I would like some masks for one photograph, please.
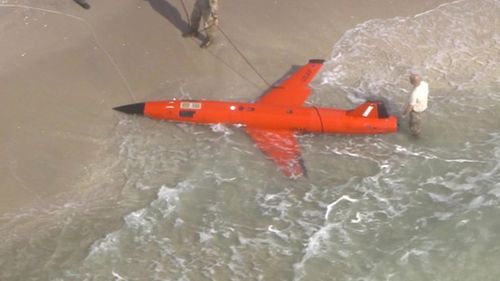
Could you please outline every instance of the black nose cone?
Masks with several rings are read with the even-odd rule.
[[[144,113],[145,103],[138,103],[134,104],[131,104],[117,107],[113,108],[114,110],[129,114],[134,114],[143,115]]]

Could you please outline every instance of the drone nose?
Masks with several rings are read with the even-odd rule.
[[[137,103],[135,104],[130,104],[117,107],[113,108],[114,110],[122,112],[127,114],[131,114],[144,115],[144,113],[145,103]]]

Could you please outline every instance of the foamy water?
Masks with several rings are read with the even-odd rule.
[[[92,166],[83,185],[93,192],[68,200],[64,206],[5,217],[13,228],[21,232],[29,218],[38,217],[38,231],[27,241],[9,234],[1,246],[0,279],[7,280],[498,280],[500,259],[500,183],[500,67],[500,0],[469,0],[455,2],[413,17],[368,21],[347,32],[335,46],[321,73],[313,83],[314,93],[309,102],[326,106],[349,107],[373,96],[388,100],[392,113],[400,113],[410,89],[407,77],[410,72],[419,72],[430,85],[430,106],[425,117],[422,138],[416,140],[408,136],[407,120],[402,120],[402,132],[393,135],[367,136],[306,135],[299,138],[309,177],[294,181],[286,179],[256,148],[241,129],[235,127],[178,125],[135,117],[117,115],[118,123],[104,154],[114,156]]]

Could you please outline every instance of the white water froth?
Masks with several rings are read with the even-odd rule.
[[[325,221],[327,221],[329,217],[329,215],[335,205],[342,201],[347,201],[352,203],[357,202],[358,202],[358,200],[350,198],[349,196],[345,195],[343,195],[343,196],[327,206],[327,210],[325,214]]]
[[[123,239],[128,231],[136,232],[135,241],[141,243],[146,243],[150,242],[150,236],[155,236],[156,225],[160,222],[153,212],[158,212],[161,220],[167,217],[175,211],[179,199],[179,195],[190,190],[192,187],[189,182],[182,182],[177,187],[173,188],[162,186],[158,192],[158,198],[149,204],[152,209],[145,208],[132,212],[124,217],[124,224],[123,228],[115,232],[107,234],[105,238],[95,243],[91,248],[91,251],[89,257],[115,252],[118,248]],[[177,220],[176,225],[180,223]]]

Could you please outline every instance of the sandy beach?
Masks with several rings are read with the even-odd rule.
[[[92,163],[99,162],[101,145],[116,125],[117,118],[111,107],[131,102],[178,97],[187,94],[192,98],[210,98],[240,100],[252,100],[263,92],[267,87],[238,54],[221,33],[217,32],[215,44],[207,50],[200,49],[197,41],[180,37],[186,26],[185,14],[179,1],[153,0],[94,1],[90,0],[91,10],[84,10],[71,1],[51,0],[33,1],[3,1],[0,5],[2,37],[0,44],[0,83],[2,87],[0,98],[1,133],[0,144],[0,171],[1,185],[0,214],[34,206],[40,207],[54,203],[57,196],[73,190],[86,176],[86,170]],[[333,45],[345,31],[369,19],[414,15],[450,1],[441,0],[411,1],[330,0],[306,1],[240,1],[220,2],[220,27],[269,83],[274,83],[294,65],[302,64],[310,58],[324,58],[329,56]],[[192,7],[192,1],[185,1],[188,8]]]

